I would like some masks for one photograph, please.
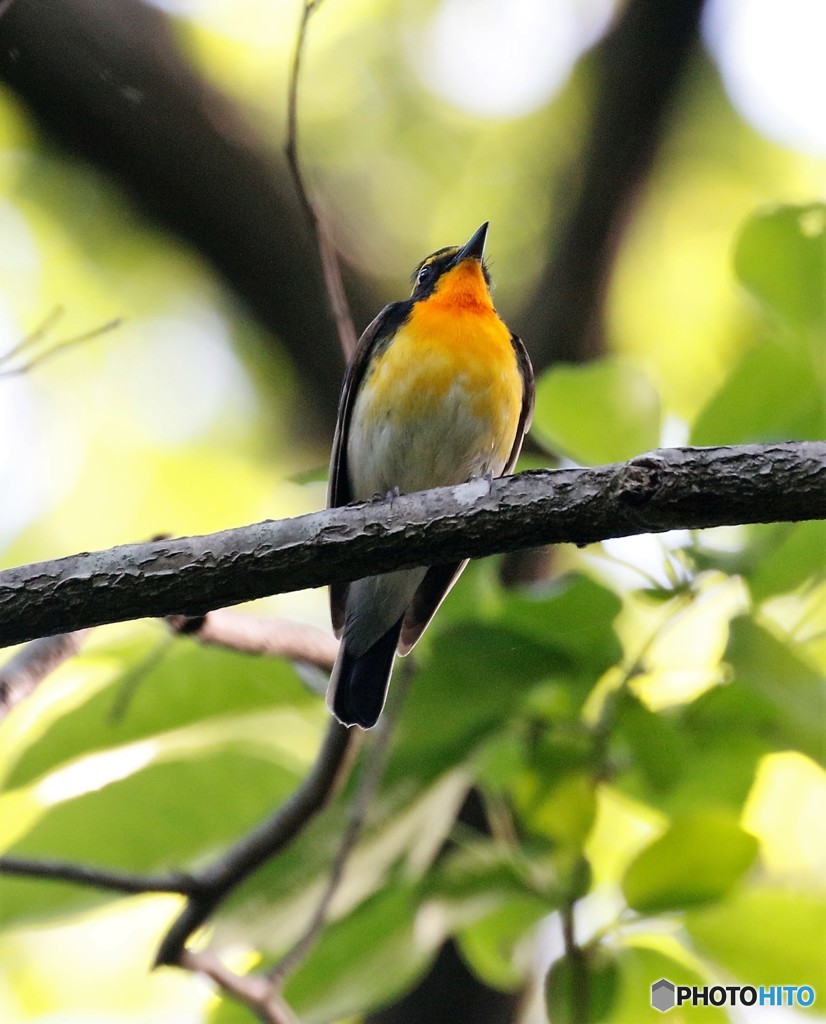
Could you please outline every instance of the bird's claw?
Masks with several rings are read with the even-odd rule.
[[[386,502],[392,505],[400,495],[400,490],[398,486],[395,487],[385,492],[379,491],[375,493],[370,500],[377,503],[382,502]]]

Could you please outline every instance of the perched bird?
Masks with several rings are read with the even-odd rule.
[[[474,478],[504,475],[513,469],[533,413],[534,375],[524,344],[499,318],[490,296],[490,278],[483,259],[488,224],[484,223],[464,246],[443,248],[423,260],[414,271],[411,298],[387,305],[364,331],[344,376],[330,468],[328,507],[465,482]],[[400,570],[330,587],[332,626],[342,641],[327,693],[328,706],[343,724],[372,728],[382,712],[395,655],[409,653],[467,563],[463,561],[447,565]]]

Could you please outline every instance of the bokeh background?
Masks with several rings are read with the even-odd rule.
[[[371,826],[336,904],[336,925],[294,980],[293,1001],[305,1020],[448,1020],[428,982],[433,959],[458,990],[484,992],[476,1020],[572,1020],[559,916],[573,905],[595,995],[588,1019],[634,1024],[651,1016],[647,987],[659,977],[815,985],[826,1001],[826,777],[823,773],[826,645],[826,530],[809,524],[636,538],[507,562],[505,577],[534,585],[530,593],[503,588],[501,559],[471,568],[419,652],[421,667]],[[300,90],[299,139],[305,173],[338,250],[359,331],[384,303],[403,296],[414,263],[490,219],[489,252],[498,310],[526,342],[540,377],[536,427],[523,466],[616,461],[661,444],[708,444],[826,437],[826,120],[826,7],[817,0],[598,1],[594,0],[326,0],[311,18]],[[4,567],[153,536],[200,533],[320,508],[342,364],[315,250],[284,161],[287,78],[301,4],[273,1],[18,0],[0,12],[0,357],[45,323],[41,341],[0,364],[0,558]],[[141,869],[201,862],[267,813],[307,770],[325,723],[320,677],[305,668],[202,649],[150,622],[103,628],[0,728],[0,848]],[[147,970],[157,939],[179,904],[172,896],[115,900],[64,886],[4,879],[0,884],[0,1020],[62,1023],[247,1021],[198,978]],[[333,851],[344,805],[336,805],[295,853],[246,886],[218,922],[213,939],[239,968],[274,958],[297,933]],[[318,590],[259,601],[255,610],[327,626],[326,595]],[[686,1019],[789,1022],[818,1015],[813,1010],[687,1010]],[[28,358],[116,318],[121,326],[26,369]],[[472,785],[478,813],[454,820]]]

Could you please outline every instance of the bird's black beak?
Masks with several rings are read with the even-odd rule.
[[[481,261],[484,255],[485,245],[489,222],[484,222],[467,242],[459,251],[455,259],[457,265],[464,260],[468,258],[474,258]]]

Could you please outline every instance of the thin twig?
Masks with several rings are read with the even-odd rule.
[[[32,641],[10,659],[0,670],[0,722],[4,720],[13,708],[32,693],[46,677],[79,651],[90,630],[82,629],[37,639]]]
[[[175,633],[194,636],[201,644],[221,647],[248,654],[285,658],[310,664],[329,672],[332,668],[338,649],[338,642],[332,634],[312,625],[275,618],[268,618],[240,613],[231,609],[217,609],[202,617],[191,617],[179,615],[167,617],[166,622]]]
[[[135,875],[118,871],[60,861],[1,856],[0,861],[0,875],[35,878],[45,880],[61,881],[128,894],[138,894],[154,892],[165,893],[176,893],[192,897],[200,891],[200,883],[194,876],[177,872],[164,875]]]
[[[299,1024],[298,1019],[274,987],[266,978],[256,975],[241,976],[232,971],[214,954],[208,950],[197,952],[186,948],[181,955],[179,965],[183,968],[196,973],[200,973],[212,979],[222,990],[250,1008],[264,1024]]]
[[[577,943],[575,933],[575,904],[573,900],[564,904],[560,911],[565,951],[570,966],[571,994],[570,1016],[571,1024],[588,1024],[590,998],[588,968],[585,952]]]
[[[329,873],[324,892],[306,929],[293,946],[270,970],[267,976],[280,988],[288,977],[306,958],[323,931],[332,901],[340,885],[347,862],[361,834],[369,808],[377,790],[386,764],[392,732],[413,674],[413,662],[409,659],[403,663],[394,688],[392,702],[386,710],[374,735],[374,742],[369,751],[357,785],[347,826]]]
[[[285,150],[298,195],[310,223],[315,227],[316,221],[316,213],[305,182],[298,155],[298,90],[306,36],[310,17],[315,9],[320,6],[321,0],[303,0],[300,20],[290,67],[288,87],[287,122],[288,134]]]
[[[304,48],[310,16],[321,4],[322,0],[303,0],[301,16],[289,73],[287,118],[288,130],[285,151],[289,167],[298,195],[317,240],[327,294],[335,321],[340,344],[345,360],[349,360],[355,348],[357,339],[341,275],[337,254],[325,222],[312,198],[303,174],[298,153],[298,89]]]
[[[41,323],[29,334],[24,337],[8,351],[0,356],[0,365],[7,363],[25,350],[35,345],[41,340],[54,328],[65,313],[64,307],[58,305],[48,313]]]
[[[177,964],[186,969],[202,973],[211,978],[228,994],[247,1005],[266,1024],[300,1024],[283,998],[282,989],[285,980],[305,958],[323,931],[330,905],[342,878],[346,863],[359,838],[371,803],[379,784],[386,763],[391,735],[412,676],[412,661],[407,661],[399,674],[392,701],[381,722],[359,779],[346,830],[332,865],[324,893],[305,932],[283,958],[265,975],[238,976],[210,951],[196,952],[184,946],[178,955]],[[335,723],[328,732],[326,747],[331,739],[336,738],[332,748],[336,750],[343,728]],[[316,763],[315,774],[327,756],[323,750]],[[172,962],[162,958],[164,951],[163,945],[157,963]],[[227,860],[238,857],[240,844]],[[325,767],[319,774],[327,775],[329,770]]]
[[[169,637],[164,636],[147,654],[140,662],[133,666],[119,679],[107,718],[109,724],[116,724],[124,719],[133,700],[141,684],[152,671],[162,662],[169,652],[172,646]]]
[[[156,965],[177,964],[188,939],[207,919],[232,890],[263,864],[291,842],[323,807],[341,784],[349,766],[348,752],[352,747],[359,730],[349,731],[334,719],[330,724],[313,768],[293,795],[267,820],[206,869],[199,877],[202,887],[200,892],[190,900],[163,939],[156,958]]]
[[[48,360],[72,347],[97,338],[117,328],[123,322],[119,317],[100,326],[57,343],[51,348],[32,357],[26,362],[18,366],[0,371],[0,378],[8,378],[25,374]],[[25,344],[29,345],[30,339],[25,339]],[[23,344],[17,346],[18,353]],[[9,358],[8,353],[5,359]]]

